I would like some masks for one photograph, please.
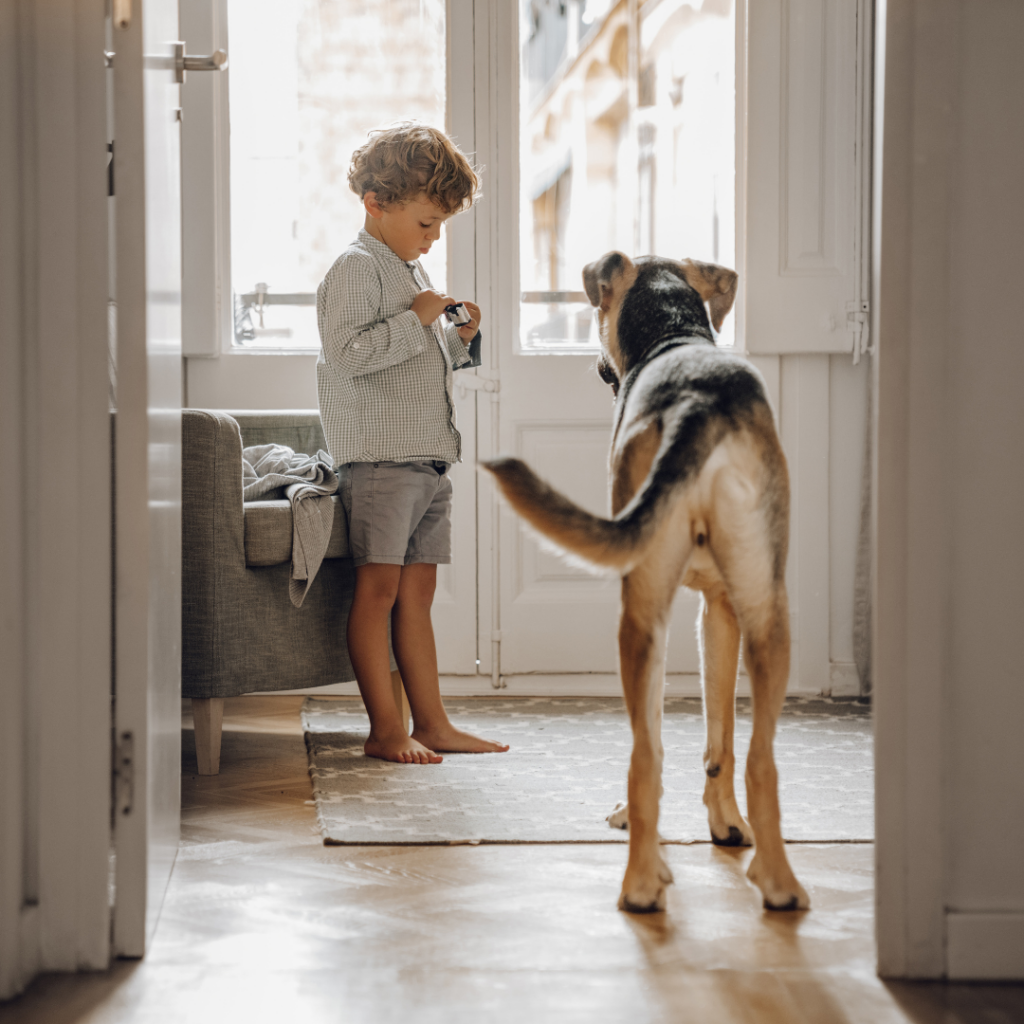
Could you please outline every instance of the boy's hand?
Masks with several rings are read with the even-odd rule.
[[[477,333],[481,319],[481,311],[479,306],[467,300],[462,300],[462,304],[464,305],[471,316],[472,320],[458,329],[458,333],[464,344],[468,346]]]
[[[446,306],[453,304],[454,300],[450,297],[429,289],[424,289],[417,294],[412,303],[410,308],[418,317],[423,326],[429,326],[441,315]]]

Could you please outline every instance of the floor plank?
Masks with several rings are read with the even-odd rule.
[[[872,846],[823,844],[789,847],[795,869],[812,896],[813,910],[803,914],[766,914],[743,874],[751,852],[699,846],[665,848],[676,878],[666,914],[637,918],[617,912],[615,902],[626,851],[617,846],[324,847],[317,831],[298,716],[302,697],[247,697],[227,701],[220,776],[198,777],[191,729],[183,733],[182,843],[153,947],[142,963],[119,963],[107,974],[41,977],[22,998],[0,1008],[1,1024],[222,1024],[293,1020],[354,1022],[551,1021],[833,1024],[1006,1024],[1024,1020],[1024,986],[885,984],[874,976]]]

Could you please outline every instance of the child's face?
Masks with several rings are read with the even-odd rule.
[[[421,195],[400,205],[391,205],[385,209],[377,203],[375,193],[369,192],[364,197],[364,206],[375,230],[370,232],[386,244],[404,261],[413,261],[426,254],[440,237],[441,225],[452,216]],[[371,229],[371,222],[366,226]]]

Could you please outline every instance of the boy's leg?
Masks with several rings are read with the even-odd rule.
[[[370,563],[356,567],[356,585],[349,617],[347,634],[349,654],[371,725],[370,735],[364,747],[367,755],[404,763],[438,763],[442,759],[417,740],[407,735],[394,700],[387,637],[388,618],[396,601],[403,568],[397,565]]]
[[[419,562],[402,567],[392,618],[392,644],[412,710],[414,726],[412,737],[431,750],[450,752],[502,752],[508,750],[508,746],[484,739],[455,728],[447,717],[440,695],[435,642],[431,620],[431,609],[436,583],[437,564]]]

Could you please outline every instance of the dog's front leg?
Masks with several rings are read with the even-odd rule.
[[[659,843],[658,825],[663,751],[661,736],[667,608],[653,597],[651,583],[641,568],[624,578],[622,588],[623,605],[619,631],[620,662],[624,693],[633,733],[633,746],[628,779],[629,858],[619,902],[619,909],[635,912],[664,911],[666,900],[665,888],[672,880],[671,873],[663,859]]]

